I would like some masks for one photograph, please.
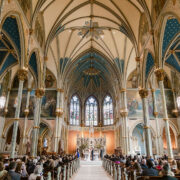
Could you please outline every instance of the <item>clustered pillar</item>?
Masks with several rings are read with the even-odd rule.
[[[25,68],[21,69],[19,69],[18,72],[19,84],[18,93],[17,100],[17,104],[15,112],[15,116],[14,120],[13,131],[12,137],[11,152],[10,157],[13,158],[14,158],[15,154],[16,143],[17,137],[18,126],[19,122],[19,118],[21,106],[22,95],[23,87],[24,80],[27,78],[27,69]]]
[[[120,93],[121,92],[122,107],[120,111],[120,112],[122,119],[123,128],[122,129],[123,133],[122,131],[123,135],[123,139],[124,153],[127,155],[129,152],[129,141],[128,136],[129,138],[128,134],[129,136],[128,120],[127,115],[128,115],[127,104],[126,89],[121,89]]]
[[[45,92],[43,88],[38,88],[40,89],[36,89],[35,96],[36,94],[36,102],[35,107],[34,118],[34,122],[32,138],[31,156],[33,157],[37,156],[37,149],[38,139],[39,129],[40,119],[41,109],[42,97],[43,97]]]
[[[151,155],[152,157],[152,142],[151,137],[150,126],[150,122],[148,108],[147,98],[148,94],[148,90],[146,89],[141,89],[140,88],[139,93],[142,99],[143,111],[144,126],[145,132],[145,137],[146,151],[146,155],[150,157]]]
[[[164,85],[163,81],[165,76],[165,73],[163,69],[157,69],[155,72],[159,85],[160,90],[161,94],[162,103],[163,109],[163,119],[165,123],[165,129],[167,144],[168,156],[169,160],[173,159],[173,156],[172,147],[170,133],[169,125],[169,121],[167,112],[166,101],[165,96]]]

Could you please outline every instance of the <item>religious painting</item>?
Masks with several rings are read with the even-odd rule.
[[[140,20],[139,31],[139,41],[140,49],[144,47],[142,46],[144,46],[147,39],[147,37],[149,33],[149,26],[147,18],[145,14],[146,13],[142,13]]]
[[[43,15],[40,13],[39,13],[36,19],[35,24],[35,34],[38,41],[41,47],[43,47],[44,43],[44,39],[45,35],[43,28],[44,30]]]
[[[17,101],[18,91],[16,90],[11,90],[9,98],[8,110],[7,117],[10,118],[14,118],[15,116],[15,112],[17,105]]]
[[[47,90],[46,89],[45,94],[42,99],[41,117],[51,118],[56,116],[56,98],[57,94],[56,90]]]
[[[31,18],[31,13],[32,1],[30,0],[18,0],[19,3],[28,21],[30,22]]]
[[[171,90],[165,90],[165,95],[167,110],[168,116],[169,118],[173,117],[172,111],[174,108],[173,94]],[[163,114],[164,110],[163,112],[162,100],[160,90],[156,90],[156,96],[157,106],[158,114],[159,118],[163,118]]]
[[[28,116],[29,118],[33,118],[34,116],[35,102],[35,90],[32,90],[30,93],[29,107],[29,112]]]
[[[153,24],[155,24],[159,15],[160,15],[160,13],[164,6],[166,2],[166,0],[153,0],[152,3],[152,20]]]
[[[138,86],[138,77],[137,70],[134,70],[129,76],[128,78],[127,85],[128,88],[137,88]]]
[[[141,117],[143,116],[143,112],[142,101],[140,96],[138,90],[128,90],[127,93],[127,101],[128,113],[128,117],[132,117],[136,118],[137,117]]]
[[[56,88],[56,80],[54,76],[50,71],[51,70],[46,69],[46,73],[45,86],[47,88]]]
[[[128,113],[128,117],[136,118],[143,117],[143,107],[141,98],[139,94],[138,90],[134,89],[136,90],[128,90],[127,93],[127,101]],[[153,102],[152,95],[150,92],[147,99],[148,105],[149,117],[151,118],[155,117],[153,115]]]
[[[20,114],[21,119],[23,117],[24,119],[25,115],[24,112],[26,108],[27,96],[27,90],[23,90],[22,95],[21,107]]]

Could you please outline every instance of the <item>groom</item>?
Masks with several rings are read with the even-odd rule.
[[[92,162],[94,159],[94,149],[92,148],[91,152]]]

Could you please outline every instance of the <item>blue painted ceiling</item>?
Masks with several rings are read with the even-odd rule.
[[[154,65],[155,65],[154,60],[151,53],[148,53],[146,63],[145,69],[146,67],[145,72],[145,77],[147,81],[147,79],[149,74]]]
[[[7,68],[18,63],[17,56],[13,50],[12,46],[7,38],[4,34],[1,34],[0,43],[0,68],[1,66],[0,71],[0,75],[7,70]]]
[[[170,48],[170,50],[167,54],[166,59],[165,57],[165,62],[169,65],[175,69],[179,72],[180,72],[180,35],[175,42],[174,42]]]
[[[5,32],[11,40],[12,40],[16,47],[20,57],[21,51],[20,38],[18,25],[16,19],[17,18],[11,17],[7,17],[2,27],[3,31],[5,31]]]
[[[38,70],[37,61],[36,54],[37,53],[33,52],[29,61],[29,64],[32,69],[34,72],[36,76],[37,78],[38,76]]]
[[[86,87],[90,84],[91,79],[98,88],[100,85],[101,80],[107,81],[106,80],[105,74],[109,74],[109,72],[107,68],[107,60],[106,60],[99,54],[95,52],[89,52],[87,53],[86,53],[77,60],[75,64],[76,66],[76,67],[74,71],[75,74],[78,74],[76,82],[82,79],[83,77],[83,82],[85,87]],[[83,72],[89,68],[92,67],[99,71],[100,72],[96,75],[88,75]]]
[[[174,38],[180,31],[180,24],[177,19],[173,18],[174,19],[168,19],[165,27],[164,35],[163,39],[162,52],[162,57],[164,57],[166,50],[171,42]]]

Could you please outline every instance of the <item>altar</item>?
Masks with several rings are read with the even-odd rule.
[[[87,137],[85,138],[81,137],[77,137],[77,147],[80,151],[81,155],[84,156],[84,160],[88,161],[93,160],[98,160],[103,157],[103,156],[106,152],[106,137],[101,137],[97,138],[93,137]],[[93,158],[92,156],[93,154]]]

